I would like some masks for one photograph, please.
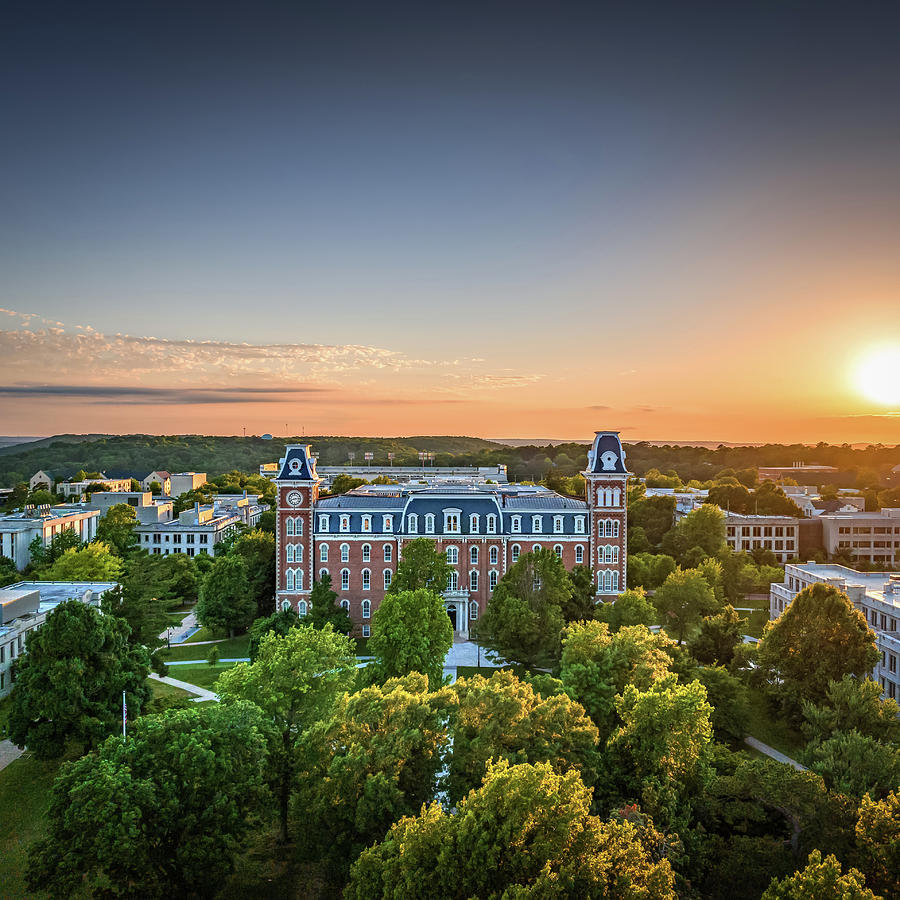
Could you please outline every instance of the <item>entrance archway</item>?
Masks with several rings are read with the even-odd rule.
[[[457,631],[457,610],[455,605],[451,605],[447,607],[447,613],[451,621],[454,631]]]

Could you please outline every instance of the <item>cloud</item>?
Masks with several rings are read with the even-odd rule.
[[[146,404],[193,403],[206,404],[260,403],[268,400],[281,400],[290,395],[319,395],[331,393],[328,389],[312,387],[274,388],[235,387],[231,388],[167,388],[89,385],[24,385],[0,386],[0,397],[21,398],[47,398],[72,399],[99,404],[141,403]]]
[[[606,411],[612,409],[612,407],[604,405],[593,405],[586,407],[587,410],[594,411]]]

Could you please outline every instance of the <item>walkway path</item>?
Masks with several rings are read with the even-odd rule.
[[[19,748],[9,740],[0,741],[0,771],[16,759],[20,757],[25,751]]]
[[[171,686],[179,688],[197,696],[191,698],[194,702],[211,701],[219,701],[218,695],[204,688],[179,680],[166,676],[161,676],[155,673],[150,673],[148,677],[152,679]]]
[[[160,639],[170,642],[172,644],[179,644],[186,640],[187,637],[196,632],[199,628],[194,612],[189,612],[182,620],[181,624],[176,627],[170,627],[165,630],[159,635]]]
[[[807,767],[802,765],[793,759],[768,745],[751,736],[747,736],[744,740],[747,745],[777,761],[791,766],[799,771],[807,771]]]

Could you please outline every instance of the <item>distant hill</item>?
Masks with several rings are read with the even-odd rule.
[[[94,441],[111,436],[107,434],[87,434],[83,435],[71,434],[64,434],[47,437],[25,437],[21,438],[9,437],[0,437],[0,455],[23,452],[50,446],[52,443],[62,441],[72,443],[88,441]]]

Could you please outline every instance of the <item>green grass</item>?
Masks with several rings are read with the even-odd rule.
[[[794,759],[798,760],[805,746],[802,735],[787,722],[781,718],[777,711],[771,708],[765,694],[758,688],[749,687],[750,715],[747,732],[752,736]]]
[[[214,666],[210,666],[206,663],[173,667],[170,671],[170,677],[207,689],[212,689],[215,682],[222,672],[233,667],[233,663],[219,663]]]
[[[357,637],[353,639],[356,645],[356,655],[370,655],[367,646],[370,639],[368,638]]]
[[[0,831],[0,895],[7,900],[41,897],[45,895],[25,891],[24,880],[27,847],[34,840],[42,836],[44,829],[44,818],[49,801],[49,792],[59,767],[60,761],[40,762],[27,753],[0,771],[0,820],[4,824]]]
[[[213,646],[217,648],[222,658],[236,658],[249,656],[249,635],[243,635],[238,637],[224,640],[214,645],[206,645],[197,646],[188,642],[183,644],[172,645],[171,649],[160,649],[160,655],[166,660],[184,660],[205,659]]]
[[[193,695],[183,689],[152,679],[148,679],[148,685],[150,686],[152,694],[152,699],[163,698],[191,698]]]
[[[748,596],[736,605],[746,608],[752,608],[754,612],[738,611],[738,615],[744,618],[747,623],[744,628],[744,633],[761,639],[765,624],[769,619],[769,597],[765,596]]]
[[[213,640],[220,640],[226,638],[227,636],[224,632],[203,627],[202,627],[197,631],[184,643]]]

